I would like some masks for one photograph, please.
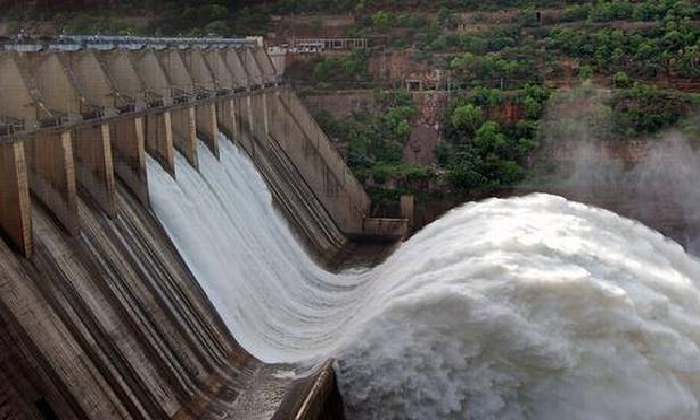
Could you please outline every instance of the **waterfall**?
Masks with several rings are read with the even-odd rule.
[[[503,200],[494,199],[462,206],[420,231],[378,267],[333,274],[316,267],[273,206],[271,195],[250,160],[228,140],[222,137],[220,162],[199,142],[200,174],[179,155],[176,160],[177,182],[151,160],[148,165],[152,207],[192,271],[241,345],[265,362],[311,362],[336,357],[340,385],[351,419],[699,419],[700,411],[700,261],[684,252],[681,246],[642,225],[610,212],[545,194]]]

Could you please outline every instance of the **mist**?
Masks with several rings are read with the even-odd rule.
[[[549,180],[549,191],[611,210],[644,223],[677,241],[693,254],[700,255],[700,155],[697,135],[692,131],[674,127],[652,136],[629,139],[621,139],[612,132],[612,112],[606,101],[609,91],[589,84],[555,94],[548,106],[541,137],[543,143],[542,152],[534,159],[538,162],[556,162],[559,166],[557,175]]]

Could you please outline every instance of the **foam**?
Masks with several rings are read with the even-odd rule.
[[[700,419],[700,262],[683,251],[682,247],[642,225],[603,210],[543,194],[505,200],[491,200],[464,205],[423,229],[395,252],[385,263],[371,270],[331,274],[317,267],[302,249],[282,217],[275,212],[270,194],[248,157],[222,137],[220,163],[200,144],[200,175],[178,154],[176,162],[177,183],[152,160],[148,168],[152,205],[181,254],[240,344],[266,362],[312,362],[337,357],[340,386],[352,419]]]

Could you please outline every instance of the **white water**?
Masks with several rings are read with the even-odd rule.
[[[337,357],[342,392],[352,419],[700,419],[700,261],[685,254],[681,247],[648,228],[608,212],[547,195],[473,203],[457,209],[422,230],[380,266],[368,271],[335,275],[318,268],[296,242],[287,225],[273,209],[270,194],[249,160],[226,140],[222,139],[222,159],[219,164],[203,146],[199,146],[201,176],[177,156],[177,184],[151,160],[148,167],[152,205],[192,270],[241,344],[265,361],[297,361]]]

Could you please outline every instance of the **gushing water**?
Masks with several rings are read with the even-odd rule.
[[[273,207],[271,196],[251,162],[228,141],[221,139],[222,157],[220,164],[203,146],[199,150],[201,175],[192,169],[180,155],[177,159],[177,183],[154,162],[148,162],[152,206],[188,264],[237,339],[246,348],[264,361],[311,361],[337,357],[341,388],[352,419],[700,419],[700,261],[686,254],[680,246],[644,226],[609,212],[544,194],[505,200],[491,200],[465,205],[423,229],[380,266],[370,270],[331,274],[314,265]]]

